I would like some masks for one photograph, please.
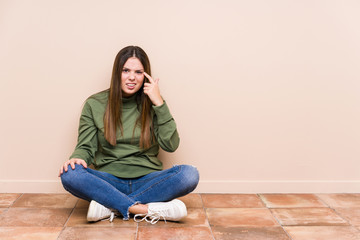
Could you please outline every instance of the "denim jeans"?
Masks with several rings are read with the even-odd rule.
[[[116,177],[111,174],[83,167],[82,165],[76,164],[74,170],[69,166],[68,171],[61,174],[61,180],[65,190],[77,197],[89,201],[93,200],[109,208],[117,210],[123,215],[125,221],[129,219],[129,208],[138,203],[145,204],[153,202],[165,202],[185,195],[193,191],[197,186],[199,179],[199,175],[198,171],[195,167],[187,165],[178,165],[166,170],[154,172],[138,178],[126,179]]]

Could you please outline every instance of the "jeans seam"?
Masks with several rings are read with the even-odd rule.
[[[98,171],[98,174],[102,176],[104,178],[110,181],[117,182],[118,183],[127,184],[127,182],[120,179],[116,180],[112,179],[107,176],[105,175],[107,174],[104,174],[100,171]]]
[[[162,173],[158,175],[151,178],[145,180],[139,179],[140,180],[135,180],[134,183],[136,183],[147,182],[157,178],[163,174],[165,173]],[[173,165],[173,169],[175,167],[177,167],[181,168],[181,165],[176,165],[174,167]],[[177,171],[181,171],[179,170],[181,169],[177,170]]]
[[[140,179],[138,180],[133,181],[136,183],[146,182],[154,179],[161,175],[161,174],[158,175],[153,177],[145,180]]]
[[[153,184],[149,187],[136,195],[130,197],[133,199],[134,199],[140,195],[141,195],[149,190],[160,183],[165,181],[177,174],[181,171],[182,166],[178,166],[179,168],[179,169],[169,176],[168,177],[161,180]]]

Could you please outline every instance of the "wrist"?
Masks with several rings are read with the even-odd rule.
[[[155,102],[153,102],[153,105],[157,106],[161,106],[164,102],[162,99],[160,100],[159,100]]]
[[[152,100],[153,105],[157,106],[161,106],[164,102],[161,96],[160,97],[156,99],[153,101]]]

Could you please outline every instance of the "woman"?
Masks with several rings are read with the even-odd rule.
[[[156,223],[159,219],[177,221],[185,217],[187,213],[185,204],[176,198],[186,195],[195,189],[199,180],[199,175],[196,168],[188,165],[178,165],[166,170],[162,170],[162,164],[157,157],[160,146],[164,151],[172,152],[176,150],[179,144],[179,138],[175,123],[166,103],[161,97],[158,84],[159,80],[151,77],[150,63],[147,55],[140,47],[128,46],[121,50],[117,55],[114,63],[110,88],[102,92],[90,96],[85,103],[80,119],[78,141],[75,150],[68,160],[61,166],[59,175],[65,189],[75,196],[90,201],[87,217],[88,221],[96,221],[107,218],[113,219],[115,213],[123,216],[124,220],[128,220],[130,214],[135,214],[134,220],[139,216],[152,223]],[[89,164],[94,164],[95,170],[88,168]]]

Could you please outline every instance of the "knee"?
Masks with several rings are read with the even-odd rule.
[[[70,185],[75,181],[77,181],[77,179],[80,175],[81,172],[85,170],[85,169],[82,165],[76,164],[75,165],[75,169],[72,169],[71,166],[68,166],[68,171],[65,172],[65,170],[61,176],[61,181],[64,187],[68,186],[66,185]]]
[[[199,182],[199,172],[197,168],[193,166],[189,165],[183,165],[182,164],[181,169],[183,173],[183,178],[185,183],[190,191],[193,191],[197,186]]]

